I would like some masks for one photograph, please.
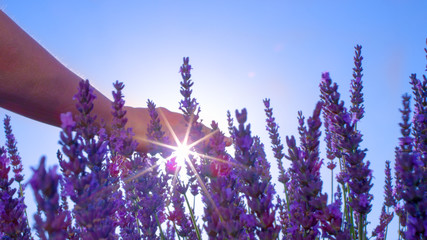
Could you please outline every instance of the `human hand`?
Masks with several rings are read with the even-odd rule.
[[[187,140],[184,140],[188,130],[187,123],[182,114],[175,112],[169,111],[167,108],[159,107],[155,109],[158,112],[161,125],[162,125],[162,131],[164,131],[166,135],[169,139],[172,146],[176,146],[178,140],[180,144],[187,141],[187,145],[192,143],[190,136]],[[147,137],[147,127],[151,119],[147,108],[139,108],[125,107],[127,114],[128,122],[127,126],[132,128],[132,129],[135,134],[134,139],[139,143],[136,151],[148,152],[151,142]],[[202,134],[207,137],[202,141],[208,142],[212,132],[212,129],[209,128],[202,124]],[[232,142],[230,138],[225,137],[226,146],[230,146]]]

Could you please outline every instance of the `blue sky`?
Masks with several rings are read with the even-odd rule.
[[[32,1],[0,0],[0,8],[35,39],[63,63],[83,78],[88,78],[95,87],[111,99],[112,82],[119,80],[125,83],[124,95],[128,105],[144,108],[147,98],[152,99],[159,106],[178,111],[180,77],[178,70],[184,56],[189,56],[193,67],[194,95],[201,105],[204,122],[219,121],[221,129],[226,130],[226,112],[247,107],[253,134],[260,136],[265,145],[273,169],[277,168],[271,154],[268,136],[265,130],[265,117],[262,100],[269,97],[283,137],[297,133],[297,111],[302,110],[306,116],[310,116],[320,93],[318,86],[322,72],[329,71],[333,80],[339,84],[343,99],[347,103],[350,80],[352,76],[354,45],[359,44],[363,45],[364,91],[366,112],[365,117],[358,126],[364,136],[362,146],[368,148],[366,160],[371,161],[374,178],[374,208],[368,220],[372,222],[371,227],[376,226],[382,204],[385,160],[394,160],[394,148],[398,143],[401,100],[402,93],[410,92],[409,77],[411,73],[423,74],[426,67],[425,51],[427,32],[427,2],[419,0],[406,4],[400,1],[330,1],[253,1]],[[31,175],[30,167],[37,165],[41,156],[46,154],[49,166],[57,163],[55,154],[58,147],[59,129],[26,118],[0,109],[0,116],[11,115],[13,127],[24,163],[26,179]],[[324,192],[330,189],[329,173],[324,170]],[[27,190],[27,203],[31,206],[32,192]],[[389,231],[390,240],[396,238],[395,231]],[[281,193],[283,189],[276,185],[277,192]],[[273,171],[273,178],[277,180],[277,173]]]

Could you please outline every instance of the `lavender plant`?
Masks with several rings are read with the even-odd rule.
[[[15,196],[17,189],[11,186],[15,179],[8,176],[10,171],[10,160],[4,147],[1,147],[0,150],[0,232],[2,236],[2,239],[32,239],[32,238],[25,214],[26,205],[25,205],[23,197]]]
[[[341,172],[338,176],[337,181],[343,186],[344,200],[344,213],[346,221],[350,224],[350,227],[353,237],[358,236],[358,240],[366,239],[366,233],[364,229],[366,222],[366,216],[372,209],[371,201],[373,197],[369,192],[372,187],[371,181],[372,179],[372,174],[369,168],[369,161],[365,162],[363,161],[367,151],[359,149],[359,145],[362,140],[360,132],[356,130],[357,115],[355,116],[346,111],[343,101],[340,102],[340,95],[337,91],[337,85],[332,83],[328,73],[323,73],[321,85],[321,98],[326,103],[324,107],[329,125],[330,131],[332,135],[336,157],[340,159]],[[352,222],[357,218],[358,221]]]
[[[235,127],[233,137],[235,140],[235,161],[239,163],[244,167],[236,169],[236,173],[240,180],[240,186],[239,191],[245,196],[248,207],[248,212],[242,216],[245,224],[248,237],[253,238],[255,233],[261,239],[273,239],[277,238],[280,229],[275,222],[275,207],[272,202],[274,198],[275,190],[270,182],[271,178],[269,171],[270,166],[266,159],[263,147],[258,137],[252,137],[249,124],[245,126],[247,115],[246,108],[240,112],[236,111],[236,118],[239,125]]]
[[[65,211],[61,211],[59,199],[58,187],[61,176],[56,173],[57,165],[46,172],[45,162],[45,158],[41,158],[39,169],[33,169],[34,173],[30,181],[31,186],[35,194],[38,208],[39,206],[39,211],[44,213],[44,220],[40,214],[36,214],[34,216],[36,223],[35,227],[39,238],[44,240],[47,239],[59,240],[68,238],[67,229],[67,223],[69,215]]]
[[[236,112],[236,127],[229,111],[227,115],[228,128],[235,150],[233,154],[227,152],[225,135],[218,129],[218,124],[213,121],[210,132],[205,130],[199,116],[200,106],[192,94],[191,66],[187,57],[180,69],[182,79],[180,108],[187,123],[188,132],[183,141],[175,144],[191,146],[190,156],[185,157],[189,181],[182,177],[177,158],[172,151],[174,144],[166,137],[156,105],[149,99],[147,103],[150,119],[147,129],[147,137],[152,144],[147,152],[138,152],[132,129],[126,127],[127,119],[123,96],[124,84],[117,81],[113,84],[112,125],[108,127],[93,114],[95,96],[88,80],[80,82],[78,92],[75,97],[78,114],[74,116],[69,112],[61,115],[60,143],[63,151],[57,153],[61,174],[56,173],[57,166],[46,170],[45,159],[42,158],[30,181],[35,194],[38,210],[34,217],[36,235],[41,239],[177,239],[300,239],[364,240],[370,238],[387,239],[388,226],[395,213],[399,219],[399,239],[426,239],[427,183],[426,169],[427,143],[427,80],[425,75],[421,81],[414,75],[410,76],[415,103],[415,111],[411,122],[410,95],[403,95],[401,138],[396,152],[394,188],[390,163],[386,161],[383,205],[379,223],[370,236],[366,229],[368,215],[372,208],[372,172],[365,158],[367,150],[360,147],[362,135],[356,124],[364,117],[361,46],[357,45],[355,51],[353,74],[350,93],[351,106],[347,109],[340,97],[337,84],[333,83],[328,73],[323,73],[320,85],[321,95],[311,117],[306,120],[302,112],[298,113],[298,138],[286,136],[287,150],[286,156],[269,98],[264,100],[267,129],[279,173],[279,182],[284,185],[284,192],[276,194],[270,171],[271,166],[260,138],[252,135],[246,109]],[[32,239],[25,212],[22,165],[11,128],[10,117],[5,117],[6,147],[0,147],[0,238],[5,239]],[[322,124],[322,115],[326,147],[327,168],[331,169],[332,183],[336,165],[339,169],[336,179],[339,184],[335,192],[333,186],[329,194],[323,191],[320,170],[323,165],[320,147]],[[193,200],[200,195],[204,206],[202,213],[195,212],[197,208],[189,203],[188,192],[192,192]],[[290,161],[290,169],[284,169],[283,156]]]
[[[68,161],[63,161],[61,166],[64,170],[66,174],[66,188],[67,194],[75,204],[73,211],[77,227],[76,235],[83,239],[97,239],[102,238],[117,239],[118,237],[115,232],[118,223],[115,217],[119,204],[116,200],[117,196],[116,187],[111,181],[106,163],[107,143],[107,135],[105,129],[95,122],[96,117],[91,114],[95,97],[88,81],[82,81],[79,85],[79,92],[75,97],[78,101],[76,105],[77,109],[80,113],[74,121],[70,112],[61,116],[63,132],[61,134],[61,142],[64,154],[68,157]],[[73,129],[76,133],[73,137]]]
[[[236,174],[232,171],[233,167],[231,156],[225,151],[224,135],[218,131],[218,125],[213,122],[211,126],[215,133],[209,141],[209,150],[208,154],[214,159],[210,165],[208,176],[209,182],[206,186],[208,193],[202,192],[205,205],[203,219],[205,223],[204,227],[210,239],[239,239],[243,234],[244,225],[240,218],[245,211],[241,197],[238,193],[239,183]]]

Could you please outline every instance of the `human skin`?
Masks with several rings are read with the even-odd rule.
[[[83,79],[71,71],[62,64],[23,30],[0,9],[0,107],[38,121],[59,127],[61,126],[60,113],[72,112],[74,116],[77,112],[73,98],[77,91],[79,82]],[[139,144],[137,150],[147,152],[149,144],[146,136],[147,128],[150,118],[148,108],[135,108],[126,106],[128,122],[127,127],[131,127]],[[170,131],[166,127],[166,119],[177,136],[182,140],[186,130],[186,123],[182,114],[176,113],[160,107],[156,110],[161,112],[161,123],[170,139],[174,139]],[[94,102],[93,113],[97,115],[99,119],[104,119],[109,127],[112,120],[111,101],[96,89],[93,90],[97,97]],[[203,127],[206,133],[210,131],[207,127]]]

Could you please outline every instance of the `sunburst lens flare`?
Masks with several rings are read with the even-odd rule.
[[[185,162],[188,157],[190,153],[190,151],[189,146],[188,146],[184,144],[179,144],[178,146],[172,155],[176,157],[176,159],[177,163],[181,166],[184,166],[185,164]]]

